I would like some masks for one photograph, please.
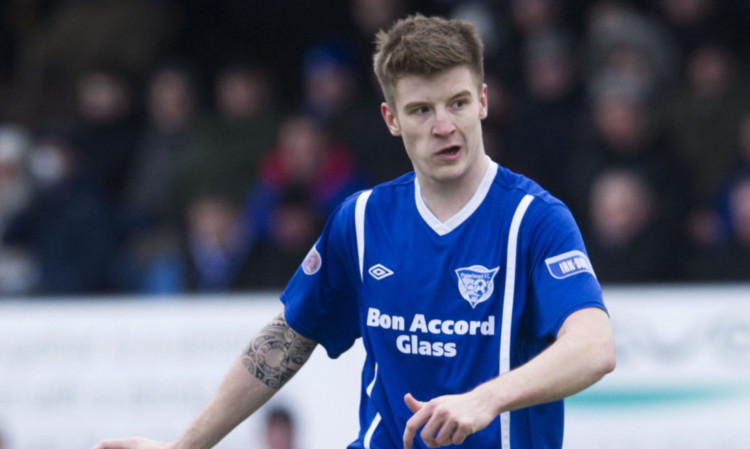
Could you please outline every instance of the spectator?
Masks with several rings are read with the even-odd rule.
[[[67,80],[76,79],[93,67],[108,62],[115,61],[126,71],[137,74],[144,73],[159,56],[174,34],[178,15],[167,3],[142,0],[78,0],[61,2],[51,8],[44,4],[34,13],[45,16],[38,20],[37,26],[29,29],[19,37],[21,41],[19,71],[23,81],[39,88],[45,79],[56,76]],[[34,15],[27,10],[20,13]]]
[[[750,110],[748,110],[743,113],[740,123],[737,139],[737,145],[738,145],[743,167],[750,168]]]
[[[746,175],[737,180],[731,188],[728,197],[728,215],[731,234],[731,245],[728,253],[725,257],[724,263],[720,264],[725,279],[729,280],[746,281],[750,280],[750,176]]]
[[[219,192],[240,201],[250,186],[254,184],[259,162],[265,150],[273,145],[278,125],[274,91],[270,75],[264,67],[242,62],[228,64],[220,69],[214,81],[214,101],[215,111],[211,111],[196,124],[184,158],[180,160],[176,189],[178,204],[183,206],[193,198],[202,194]]]
[[[511,0],[508,7],[513,21],[514,26],[521,34],[527,38],[536,34],[545,32],[549,32],[558,28],[563,18],[563,3],[553,0]]]
[[[736,148],[736,138],[741,116],[750,106],[750,96],[736,58],[726,47],[714,43],[702,45],[689,55],[686,69],[687,85],[679,89],[671,104],[668,119],[669,130],[679,156],[689,168],[695,181],[698,207],[706,207],[716,197],[721,181],[741,162]]]
[[[17,49],[18,53],[14,72],[17,89],[23,92],[22,108],[23,120],[31,120],[34,127],[61,129],[68,130],[78,122],[70,97],[71,85],[96,67],[116,67],[137,80],[153,66],[173,40],[181,12],[171,3],[142,0],[76,0],[57,2],[25,2],[13,1],[1,3],[8,14],[4,20],[16,27]]]
[[[355,56],[350,45],[345,41],[337,40],[316,45],[309,49],[304,58],[303,69],[305,88],[305,96],[302,107],[303,113],[321,123],[325,123],[337,119],[351,104],[356,97],[357,76]]]
[[[733,51],[742,51],[743,41],[746,35],[746,23],[743,23],[743,18],[739,3],[716,0],[660,0],[657,11],[663,26],[670,34],[676,38],[680,46],[679,56],[683,59],[707,41],[717,39],[728,44]]]
[[[302,109],[303,114],[315,120],[327,130],[332,138],[343,142],[351,151],[358,167],[368,178],[368,183],[390,179],[397,173],[403,173],[409,163],[398,140],[393,138],[381,124],[377,112],[378,99],[367,90],[357,88],[360,83],[357,77],[357,62],[348,41],[323,42],[309,49],[305,56],[303,67],[305,94]]]
[[[121,204],[124,199],[125,187],[132,173],[133,162],[142,127],[142,123],[136,109],[133,86],[125,74],[117,69],[107,68],[97,68],[86,72],[77,80],[76,91],[76,99],[80,120],[74,131],[72,138],[75,145],[80,152],[80,169],[86,171],[97,182],[112,201]]]
[[[276,206],[271,212],[269,219],[268,234],[263,242],[259,242],[253,256],[258,263],[254,264],[257,282],[253,285],[257,288],[270,289],[282,289],[297,269],[317,238],[323,227],[324,221],[320,215],[319,211],[315,210],[304,186],[291,185],[282,192]]]
[[[32,184],[27,172],[27,162],[28,152],[32,142],[31,137],[25,129],[19,126],[9,125],[3,125],[0,129],[0,236],[2,236],[9,221],[18,213],[28,205],[32,195]],[[29,293],[36,284],[37,271],[30,251],[15,245],[6,245],[0,241],[0,296]]]
[[[642,176],[632,170],[614,169],[602,172],[594,181],[590,196],[590,213],[591,229],[587,238],[587,246],[592,263],[596,268],[597,277],[603,283],[624,283],[664,281],[674,279],[682,271],[676,264],[673,256],[677,251],[672,231],[665,227],[659,216],[661,206],[654,190]]]
[[[588,65],[587,83],[590,91],[595,94],[603,85],[624,83],[635,86],[647,96],[656,98],[669,83],[673,82],[679,70],[675,44],[660,24],[651,18],[617,2],[605,0],[596,3],[590,8],[586,34],[586,53]]]
[[[171,194],[174,189],[177,162],[185,157],[186,150],[196,118],[199,106],[197,88],[191,74],[186,68],[168,65],[155,71],[150,78],[146,95],[146,127],[138,147],[136,160],[127,190],[128,210],[148,220],[164,220],[174,215]]]
[[[373,45],[372,38],[379,30],[387,28],[406,12],[408,6],[406,0],[349,0],[349,15],[354,30],[352,40],[356,53],[360,55],[367,55],[372,51]],[[374,83],[377,81],[371,78],[371,71],[369,66],[359,67],[362,78]],[[367,87],[377,87],[371,85]]]
[[[19,212],[8,224],[5,233],[5,243],[23,245],[31,250],[40,268],[40,278],[37,292],[45,295],[68,294],[99,294],[113,291],[112,255],[116,253],[115,229],[112,210],[108,201],[96,184],[90,181],[80,167],[79,151],[63,138],[46,136],[39,139],[31,151],[29,163],[36,189],[35,196],[28,207]]]
[[[510,133],[508,153],[509,166],[546,186],[551,193],[567,201],[565,173],[581,139],[580,133],[583,125],[585,105],[578,70],[578,61],[573,51],[572,44],[565,36],[543,33],[528,39],[524,54],[524,76],[528,97]]]
[[[292,188],[301,189],[309,201],[310,208],[319,220],[325,220],[337,205],[349,195],[365,186],[351,156],[346,148],[332,141],[317,122],[304,116],[291,116],[284,121],[280,128],[277,145],[268,152],[261,161],[259,179],[246,204],[247,218],[258,230],[261,237],[265,238],[271,233],[273,213],[278,207],[285,192]]]
[[[249,229],[242,223],[239,206],[231,197],[207,194],[196,198],[189,203],[186,212],[186,229],[185,244],[186,276],[187,290],[195,292],[222,292],[243,290],[255,287],[258,283],[255,279],[258,270],[251,264],[265,262],[251,257],[255,240]]]
[[[176,184],[178,162],[184,158],[199,107],[195,83],[189,71],[177,65],[167,65],[156,70],[150,78],[146,94],[146,113],[147,123],[139,143],[132,174],[127,185],[125,209],[122,219],[125,223],[127,237],[122,249],[123,289],[145,293],[166,293],[180,290],[181,281],[175,276],[177,272],[170,268],[179,253],[177,235],[180,226],[181,212],[176,202]],[[147,277],[143,279],[145,267],[149,267]]]
[[[521,101],[518,93],[513,90],[510,85],[493,72],[485,71],[485,82],[488,86],[488,91],[492,91],[493,107],[488,109],[488,114],[484,121],[483,136],[487,153],[492,158],[513,171],[521,173],[521,168],[515,165],[516,161],[511,160],[513,154],[511,148],[513,137],[513,129],[517,124],[518,116],[520,115]]]
[[[743,176],[739,176],[727,187],[726,206],[728,237],[722,244],[700,248],[695,253],[691,261],[689,275],[691,279],[702,281],[726,281],[745,282],[750,280],[750,174],[746,172]]]
[[[296,434],[295,422],[290,411],[283,407],[277,407],[269,411],[266,416],[264,433],[266,449],[295,449],[295,432]]]
[[[687,209],[692,187],[681,163],[676,157],[670,141],[653,117],[653,108],[644,94],[636,87],[621,84],[603,87],[596,94],[591,107],[592,132],[588,136],[571,165],[568,182],[571,187],[571,208],[586,216],[590,215],[585,211],[593,182],[597,175],[606,169],[623,168],[641,173],[659,196],[660,212],[664,220],[675,230],[679,230]]]
[[[442,14],[469,20],[476,24],[478,30],[484,41],[485,70],[497,77],[497,81],[512,91],[520,91],[524,89],[523,57],[523,49],[534,36],[560,32],[565,26],[564,20],[565,10],[564,2],[553,0],[513,0],[506,2],[452,2],[454,6],[450,14]]]
[[[709,253],[726,245],[731,238],[732,228],[730,214],[730,201],[731,191],[750,174],[750,112],[745,112],[741,118],[738,131],[737,142],[738,151],[741,162],[721,183],[718,195],[712,199],[711,204],[696,210],[688,223],[692,246],[694,251],[700,254]]]

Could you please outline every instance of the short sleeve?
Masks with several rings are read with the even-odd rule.
[[[324,347],[331,358],[336,358],[348,349],[360,335],[358,312],[358,299],[360,287],[356,255],[356,238],[354,230],[354,207],[356,195],[343,202],[330,216],[319,238],[291,279],[282,294],[281,299],[285,306],[285,318],[291,328],[303,335],[316,341]]]
[[[603,301],[601,288],[589,259],[580,231],[569,209],[560,203],[550,204],[539,200],[535,207],[529,210],[529,223],[524,227],[527,231],[523,236],[527,241],[524,247],[528,248],[527,260],[530,265],[531,280],[530,299],[531,312],[528,324],[529,330],[535,337],[546,338],[554,338],[565,319],[574,312],[583,308],[597,307],[607,311]]]

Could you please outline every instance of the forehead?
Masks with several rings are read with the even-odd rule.
[[[458,94],[467,91],[476,96],[479,90],[479,81],[468,66],[459,66],[433,75],[428,76],[420,75],[406,75],[397,80],[394,87],[394,99],[397,108],[413,103],[435,103],[449,99]]]

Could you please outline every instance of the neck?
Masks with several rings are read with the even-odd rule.
[[[471,200],[478,188],[488,168],[489,164],[487,157],[482,155],[480,160],[475,164],[471,170],[459,178],[450,182],[438,182],[431,179],[423,179],[418,176],[422,199],[426,205],[439,221],[445,222],[454,216]]]

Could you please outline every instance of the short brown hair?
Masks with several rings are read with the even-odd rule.
[[[395,85],[399,78],[406,75],[431,76],[461,65],[467,65],[476,76],[480,87],[484,78],[483,55],[483,44],[475,26],[470,22],[457,19],[448,20],[440,17],[427,17],[417,14],[397,21],[388,31],[379,31],[376,36],[376,51],[374,57],[374,70],[386,100],[392,104]]]

